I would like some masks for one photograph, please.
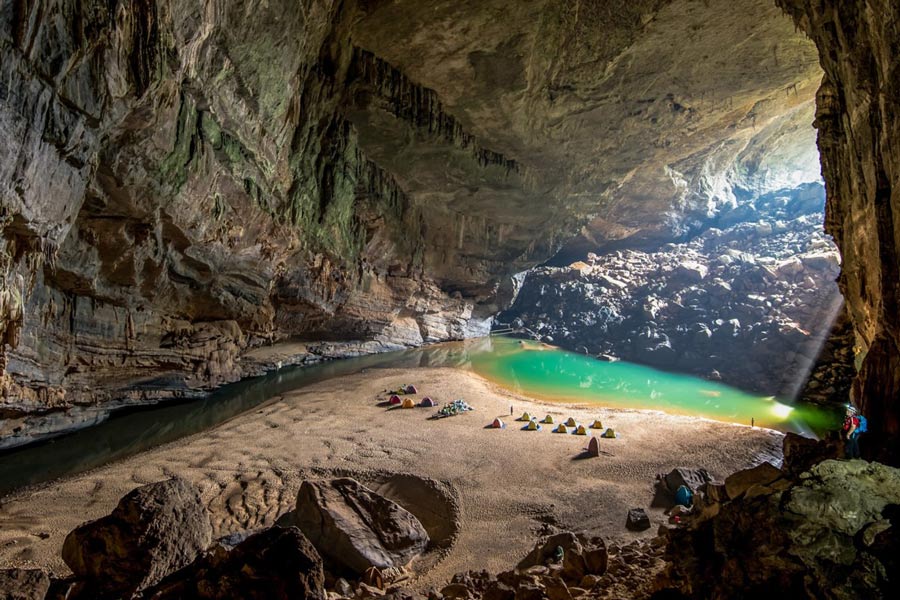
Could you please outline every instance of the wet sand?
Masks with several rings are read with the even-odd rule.
[[[542,533],[553,527],[596,533],[614,541],[653,536],[665,518],[661,509],[648,510],[655,527],[639,535],[624,529],[627,509],[651,506],[655,475],[677,466],[703,467],[719,478],[779,452],[781,433],[658,412],[617,410],[543,402],[518,396],[468,372],[449,368],[421,369],[378,369],[317,384],[279,398],[212,429],[101,468],[8,496],[0,509],[0,567],[41,567],[61,576],[69,572],[59,555],[65,535],[80,523],[109,514],[121,496],[137,486],[177,475],[196,483],[211,512],[214,529],[218,535],[270,525],[293,507],[301,481],[351,474],[402,501],[421,479],[434,498],[412,498],[421,505],[431,501],[449,521],[434,530],[446,545],[418,561],[416,587],[445,583],[454,573],[470,569],[507,570],[523,557]],[[537,432],[520,431],[522,424],[509,418],[510,404],[517,417],[526,410],[542,419],[549,412],[558,423],[571,416],[588,426],[596,417],[619,433],[619,439],[601,439],[602,456],[584,459],[588,437],[552,433],[550,425]],[[419,399],[428,394],[440,403],[463,397],[476,411],[432,421],[433,408],[400,409],[384,407],[385,391],[405,383],[416,383]],[[509,424],[503,431],[485,428],[498,415]],[[388,477],[394,473],[414,476],[406,480]]]

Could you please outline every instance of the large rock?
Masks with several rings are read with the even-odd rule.
[[[193,561],[212,542],[212,530],[207,510],[196,487],[184,480],[175,478],[137,488],[122,498],[113,512],[108,516],[82,525],[70,533],[63,543],[62,558],[77,577],[87,580],[91,587],[126,596],[144,589]]]
[[[649,517],[643,508],[636,508],[628,511],[626,521],[626,527],[631,530],[636,531],[643,531],[648,529],[652,526]]]
[[[299,490],[295,512],[295,522],[327,560],[362,574],[370,567],[385,568],[405,565],[425,550],[429,543],[429,536],[416,517],[394,502],[372,491],[353,479],[343,478],[324,482],[305,481]]]
[[[0,571],[0,600],[44,600],[50,586],[50,580],[46,573],[41,570],[31,569],[5,569]]]
[[[706,483],[712,481],[712,478],[706,469],[698,468],[694,469],[685,467],[676,467],[662,478],[665,486],[670,493],[674,494],[680,486],[687,486],[694,494]]]
[[[721,504],[717,515],[696,523],[689,520],[686,528],[671,530],[667,553],[670,562],[669,582],[690,597],[713,598],[750,597],[773,597],[846,599],[891,597],[900,583],[900,571],[896,570],[897,528],[900,524],[897,508],[900,503],[900,470],[876,463],[828,460],[814,466],[789,486],[757,486],[754,492]]]
[[[725,481],[725,486],[726,492],[729,498],[733,499],[737,498],[755,486],[766,486],[785,475],[782,471],[768,462],[765,462],[755,467],[739,471],[727,477]]]
[[[324,575],[321,556],[297,527],[284,528],[274,527],[249,537],[231,549],[219,544],[194,563],[169,577],[144,595],[145,600],[180,600],[186,598],[209,600],[323,600],[326,596],[324,588]]]
[[[841,445],[838,440],[829,438],[820,440],[808,438],[789,431],[785,436],[782,443],[783,455],[783,469],[788,473],[796,476],[822,461],[841,457]]]

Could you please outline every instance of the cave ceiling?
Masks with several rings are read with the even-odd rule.
[[[818,178],[812,101],[821,76],[814,46],[771,1],[677,1],[582,2],[534,0],[512,3],[503,0],[431,1],[364,2],[352,31],[351,41],[434,94],[443,107],[478,144],[516,165],[485,168],[406,119],[398,117],[383,93],[357,96],[357,110],[349,114],[367,154],[392,173],[415,202],[429,207],[433,218],[464,214],[473,226],[506,231],[505,237],[483,243],[459,244],[455,251],[465,256],[467,246],[505,261],[516,261],[536,234],[564,240],[586,223],[584,231],[598,247],[620,238],[668,240],[727,199],[733,186],[766,188],[780,167],[811,158]],[[749,171],[754,181],[737,181]]]

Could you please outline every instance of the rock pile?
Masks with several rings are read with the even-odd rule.
[[[639,540],[624,545],[612,544],[608,546],[599,538],[566,532],[553,535],[537,545],[515,569],[494,576],[484,572],[469,572],[456,575],[449,584],[437,592],[431,592],[429,598],[453,598],[495,600],[546,599],[555,600],[648,597],[652,591],[656,575],[661,572],[663,565],[661,557],[664,547],[664,539],[657,537],[650,541]]]
[[[676,591],[688,597],[719,598],[758,597],[825,598],[883,598],[898,585],[900,546],[900,471],[876,462],[825,460],[804,471],[789,466],[783,471],[765,463],[726,478],[724,495],[698,494],[693,513],[682,516],[684,526],[668,530],[666,557],[668,568],[661,587]],[[806,453],[793,456],[808,458]]]
[[[654,251],[623,250],[600,256],[590,254],[585,262],[566,267],[542,267],[529,273],[513,306],[497,320],[527,330],[548,342],[595,355],[609,354],[637,362],[721,379],[740,387],[769,394],[794,394],[798,380],[813,364],[824,341],[839,297],[835,280],[839,272],[839,254],[830,239],[822,231],[824,190],[816,183],[789,192],[766,194],[717,217],[707,228],[685,243],[667,244]],[[836,368],[845,368],[838,380],[849,381],[852,371],[852,350],[848,347],[835,352]],[[819,390],[838,396],[846,391],[830,382]]]

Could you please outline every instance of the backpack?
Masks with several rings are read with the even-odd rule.
[[[691,507],[693,494],[691,490],[686,485],[682,485],[676,490],[675,497],[675,501],[676,505],[681,505],[687,507]]]
[[[867,432],[867,421],[866,417],[862,415],[857,416],[858,421],[858,425],[855,431],[858,434]]]

